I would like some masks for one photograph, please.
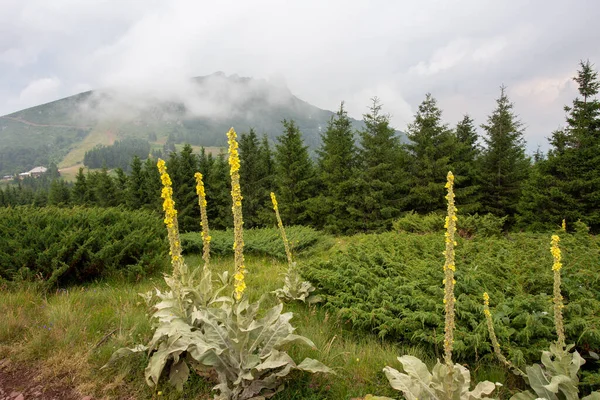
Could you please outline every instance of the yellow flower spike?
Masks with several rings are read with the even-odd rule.
[[[199,200],[199,205],[201,213],[201,226],[202,230],[201,235],[203,243],[203,251],[204,269],[208,269],[210,260],[210,245],[211,237],[209,234],[209,230],[207,212],[207,204],[205,190],[203,182],[203,175],[199,172],[195,172],[196,186],[196,190]]]
[[[444,304],[445,306],[445,326],[444,357],[445,361],[449,368],[453,369],[452,353],[454,338],[454,330],[455,324],[454,319],[456,298],[454,296],[454,287],[456,282],[454,278],[455,266],[455,255],[454,248],[456,244],[455,238],[457,217],[456,214],[456,209],[454,201],[455,197],[453,188],[454,182],[454,176],[452,172],[448,172],[446,185],[447,193],[446,197],[447,201],[447,214],[445,226],[446,230],[445,235],[445,262],[443,268],[445,276]]]
[[[566,232],[566,220],[564,219],[563,218],[561,226],[561,230],[564,232]]]
[[[551,253],[553,257],[553,264],[552,268],[554,275],[553,300],[554,304],[554,315],[555,327],[558,338],[558,342],[557,343],[560,350],[565,350],[565,339],[562,309],[564,308],[563,299],[560,288],[561,284],[561,276],[560,271],[562,267],[561,258],[561,252],[558,244],[560,240],[559,235],[552,235],[551,240]]]
[[[275,194],[271,191],[270,195],[275,213],[276,214],[277,224],[284,243],[285,250],[288,262],[288,269],[291,270],[293,263],[288,239],[279,213],[277,200]]]
[[[236,131],[232,128],[227,132],[229,149],[228,148],[231,182],[232,209],[234,220],[234,261],[235,265],[234,284],[234,296],[236,300],[240,300],[246,287],[245,280],[245,271],[243,251],[244,244],[243,239],[242,194],[241,196],[239,168],[240,170],[240,161],[238,149],[238,144],[236,140],[237,136]]]
[[[173,192],[171,185],[172,183],[167,171],[165,160],[159,159],[157,165],[163,187],[161,191],[161,197],[164,199],[163,204],[163,209],[165,213],[164,222],[167,228],[170,249],[171,263],[173,267],[173,275],[176,277],[187,273],[187,267],[181,254],[182,252],[179,235],[177,219],[177,212],[175,209],[175,203],[172,198]]]

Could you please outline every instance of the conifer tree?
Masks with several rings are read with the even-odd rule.
[[[275,178],[282,219],[289,225],[309,224],[309,216],[307,210],[307,200],[313,195],[314,175],[314,167],[308,153],[308,147],[304,145],[301,132],[293,120],[288,121],[283,119],[284,133],[276,138],[278,142],[275,152]]]
[[[275,167],[274,156],[268,137],[265,133],[260,142],[258,150],[258,163],[260,167],[259,176],[261,177],[258,183],[260,187],[259,197],[264,200],[257,212],[258,216],[257,215],[258,224],[262,226],[272,226],[273,222],[273,212],[269,202],[271,192],[275,191]]]
[[[479,212],[481,208],[481,197],[480,192],[481,182],[480,163],[481,149],[478,143],[479,136],[477,134],[473,119],[468,115],[464,115],[463,119],[457,124],[454,135],[455,146],[451,161],[451,168],[455,177],[457,202],[461,204],[461,210],[463,214],[473,214]]]
[[[198,158],[193,153],[191,145],[185,144],[179,155],[178,160],[176,176],[176,182],[177,186],[174,186],[174,195],[177,206],[178,213],[179,227],[182,232],[191,231],[200,231],[200,213],[196,191],[195,192],[196,183],[194,175],[198,170]]]
[[[68,206],[70,202],[70,191],[65,181],[56,178],[52,180],[48,194],[48,204],[58,206]]]
[[[325,131],[321,136],[321,148],[317,151],[320,176],[320,181],[323,182],[324,192],[315,202],[324,214],[324,229],[336,234],[356,231],[356,215],[352,215],[350,204],[354,202],[356,207],[358,200],[355,190],[357,177],[359,173],[358,164],[358,150],[356,146],[352,125],[342,102],[338,111],[330,120]]]
[[[590,226],[592,232],[600,232],[600,208],[598,204],[600,200],[600,120],[600,102],[596,97],[600,87],[597,73],[589,61],[582,61],[577,76],[572,79],[578,83],[579,96],[574,99],[572,106],[565,106],[567,126],[552,133],[550,140],[551,148],[546,159],[540,161],[536,164],[519,207],[521,222],[535,229],[554,227],[560,224],[563,219],[573,222],[580,219]]]
[[[142,162],[138,156],[134,156],[130,164],[131,172],[129,176],[126,192],[126,203],[127,207],[133,210],[140,209],[146,201],[144,190],[144,177],[142,167]]]
[[[144,206],[154,211],[162,212],[161,186],[160,174],[157,168],[155,159],[148,158],[144,164],[143,172],[144,180],[143,187],[144,195],[146,200]]]
[[[241,190],[244,195],[244,226],[248,228],[259,226],[259,210],[263,208],[268,199],[265,195],[264,191],[260,184],[260,182],[263,177],[263,167],[260,163],[260,154],[259,150],[260,144],[254,129],[251,128],[248,133],[242,133],[240,139],[239,144],[240,162],[241,166],[240,171],[240,182]]]
[[[94,192],[96,201],[96,205],[100,207],[112,207],[117,204],[116,191],[116,186],[113,178],[109,175],[106,167],[103,167],[100,172],[95,173],[97,178],[94,181],[95,185],[93,187]]]
[[[369,112],[363,115],[365,128],[359,132],[360,142],[359,160],[362,172],[356,183],[356,191],[362,193],[362,203],[355,206],[350,203],[349,211],[358,216],[358,221],[363,231],[378,231],[390,228],[392,220],[398,216],[401,208],[401,200],[407,190],[407,186],[405,167],[406,155],[400,144],[394,128],[390,126],[390,116],[382,113],[382,106],[377,98],[373,98]]]
[[[84,205],[89,200],[88,189],[87,181],[85,176],[83,167],[80,167],[76,176],[74,185],[72,191],[72,199],[74,204],[79,205]]]
[[[407,199],[407,208],[422,213],[444,210],[445,206],[445,193],[444,184],[448,172],[451,168],[451,158],[454,152],[454,138],[448,126],[442,123],[441,117],[442,112],[433,96],[428,92],[424,101],[420,104],[413,123],[408,126],[408,138],[410,142],[405,145],[409,155],[410,187]]]
[[[495,109],[489,117],[487,123],[481,126],[487,134],[484,138],[485,146],[481,159],[482,189],[482,205],[483,211],[492,213],[498,216],[508,216],[508,224],[513,223],[515,214],[521,193],[523,183],[528,177],[530,166],[530,162],[525,153],[525,143],[522,125],[513,111],[513,105],[509,100],[504,86],[502,86],[500,96],[496,101],[497,105]]]
[[[225,154],[221,152],[210,164],[212,166],[205,182],[206,199],[208,204],[207,209],[207,214],[211,225],[211,229],[224,229],[232,226],[233,217],[231,207],[232,206],[230,193],[231,187],[229,172],[229,166]],[[209,159],[212,159],[212,155],[209,155]]]

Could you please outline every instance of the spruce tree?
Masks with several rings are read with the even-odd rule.
[[[240,182],[241,190],[244,195],[244,226],[248,228],[252,228],[259,225],[259,211],[264,205],[268,199],[265,195],[263,188],[260,186],[260,182],[263,177],[263,168],[260,164],[260,157],[259,148],[260,144],[254,129],[250,129],[249,133],[242,133],[240,139],[239,144],[240,162],[241,166],[240,171]]]
[[[151,210],[162,212],[162,204],[161,191],[162,187],[160,178],[160,174],[156,165],[157,160],[149,158],[144,162],[143,175],[144,178],[143,189],[145,199],[144,206]]]
[[[258,183],[260,190],[258,194],[259,198],[262,199],[261,204],[257,212],[257,221],[260,226],[272,226],[274,222],[273,211],[271,205],[270,193],[275,191],[275,165],[273,152],[271,148],[268,137],[265,133],[260,142],[258,150],[258,164],[260,168],[259,173],[260,179]]]
[[[567,126],[554,132],[550,139],[551,148],[546,159],[536,163],[535,171],[528,183],[526,192],[519,206],[521,223],[529,225],[534,229],[539,229],[558,226],[563,219],[574,222],[580,219],[591,227],[592,232],[600,232],[600,210],[598,206],[600,199],[600,119],[600,101],[596,98],[600,85],[597,73],[589,61],[582,61],[577,76],[573,78],[579,85],[579,96],[574,99],[572,106],[565,106]]]
[[[485,147],[481,158],[482,194],[482,207],[483,211],[492,213],[498,216],[507,216],[509,224],[513,223],[522,188],[523,183],[528,177],[530,166],[530,162],[525,153],[525,143],[522,125],[513,111],[513,105],[509,100],[504,86],[502,86],[500,96],[497,100],[496,108],[489,117],[486,124],[480,125],[487,133],[484,137]]]
[[[224,229],[232,226],[233,217],[231,207],[232,206],[230,193],[231,189],[229,166],[224,153],[220,153],[214,161],[210,162],[211,168],[205,183],[205,187],[207,202],[207,213],[211,229]],[[209,159],[214,158],[209,153]]]
[[[282,219],[289,225],[300,225],[309,223],[309,216],[307,208],[307,200],[313,196],[314,180],[314,167],[308,153],[308,147],[304,145],[301,132],[293,119],[288,121],[283,119],[284,133],[276,138],[278,142],[275,152],[275,178],[280,211]]]
[[[428,92],[424,101],[420,104],[413,123],[409,125],[407,135],[410,142],[405,145],[409,155],[410,188],[406,201],[406,208],[422,213],[443,210],[446,206],[444,186],[447,174],[451,167],[451,158],[454,152],[454,138],[448,126],[442,123],[442,112],[435,99]]]
[[[355,205],[349,203],[349,211],[358,217],[358,221],[361,231],[379,231],[390,228],[392,222],[399,214],[401,207],[401,200],[407,191],[406,160],[405,151],[401,148],[399,139],[394,129],[390,125],[390,116],[382,113],[382,106],[377,98],[373,98],[369,112],[363,116],[365,128],[359,132],[360,142],[359,160],[362,173],[358,177],[355,188],[356,192],[362,194],[362,203]]]
[[[185,144],[178,157],[177,174],[177,186],[174,185],[174,195],[178,212],[179,227],[182,232],[191,231],[200,231],[200,213],[196,191],[196,183],[194,175],[198,170],[198,158],[193,153],[191,145]]]
[[[85,176],[83,167],[80,167],[76,176],[74,185],[72,191],[72,200],[74,204],[79,205],[83,205],[87,203],[89,199],[87,181]]]
[[[451,162],[451,168],[455,176],[455,190],[457,202],[461,205],[461,210],[463,214],[473,214],[479,212],[481,208],[481,197],[480,192],[481,182],[480,163],[481,149],[478,143],[479,136],[476,131],[473,120],[469,115],[465,115],[461,121],[457,124],[454,134],[454,140],[455,144]]]
[[[324,215],[324,229],[336,234],[353,232],[357,230],[356,215],[352,214],[350,205],[353,201],[356,207],[358,194],[354,190],[359,172],[358,165],[358,151],[351,122],[344,108],[344,103],[342,102],[338,111],[330,120],[325,131],[321,136],[321,146],[318,152],[318,163],[321,183],[323,181],[324,193],[316,200],[316,206],[320,207]]]
[[[135,210],[139,209],[146,203],[146,199],[144,191],[144,176],[142,168],[142,162],[138,156],[134,156],[130,164],[131,172],[129,176],[126,192],[126,204],[129,209]]]

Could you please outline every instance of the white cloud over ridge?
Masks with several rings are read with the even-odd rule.
[[[481,124],[493,108],[501,84],[506,85],[516,111],[527,126],[526,136],[530,149],[546,145],[545,137],[564,121],[563,106],[571,102],[577,91],[571,81],[580,59],[589,59],[600,64],[599,31],[593,27],[600,14],[600,4],[590,0],[569,3],[553,0],[544,2],[530,1],[484,2],[473,0],[446,2],[435,0],[394,2],[386,1],[277,2],[273,0],[215,2],[180,0],[165,2],[154,0],[26,1],[0,0],[0,77],[0,115],[47,101],[73,94],[84,88],[127,88],[127,93],[140,99],[150,91],[167,93],[169,99],[183,98],[189,102],[186,83],[190,77],[210,74],[216,71],[260,78],[283,76],[290,90],[300,98],[322,108],[335,110],[343,99],[352,116],[358,119],[368,106],[370,97],[378,96],[398,129],[405,129],[426,92],[430,92],[438,99],[446,121],[453,126],[467,111]],[[200,103],[190,108],[220,114],[227,110],[227,100],[214,107]]]

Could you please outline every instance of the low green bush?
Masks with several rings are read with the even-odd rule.
[[[283,260],[286,259],[285,248],[280,234],[277,228],[264,228],[260,229],[252,229],[244,230],[244,252],[247,254],[266,255],[275,257]],[[328,236],[323,233],[308,227],[298,226],[293,226],[285,229],[294,255],[306,255],[312,253],[316,248],[321,249],[328,244]],[[220,231],[210,230],[211,242],[211,255],[233,255],[233,231],[229,230],[225,231]],[[200,233],[196,232],[185,233],[180,235],[182,248],[185,254],[197,254],[202,253],[202,239]]]
[[[134,211],[112,208],[65,208],[49,207],[37,208],[24,206],[12,208],[0,208],[0,278],[7,280],[43,280],[45,287],[60,286],[84,282],[107,277],[122,276],[128,279],[136,279],[164,268],[168,248],[165,230],[160,217],[156,214],[145,211]]]
[[[482,236],[486,237],[493,236],[497,236],[501,234],[507,217],[498,217],[491,214],[481,215],[477,214],[462,216],[457,223],[458,234],[463,237]],[[411,211],[393,222],[393,230],[397,232],[404,232],[421,234],[439,232],[444,230],[444,226],[445,214],[437,213],[431,213],[423,215]]]
[[[324,300],[324,306],[354,326],[404,344],[427,346],[433,354],[440,354],[443,347],[444,325],[443,284],[440,277],[443,261],[444,240],[441,234],[416,235],[404,233],[357,236],[347,250],[335,253],[328,260],[314,259],[306,265],[303,276],[316,286]],[[485,290],[493,300],[492,307],[498,339],[509,359],[519,365],[539,360],[540,353],[556,340],[552,314],[552,299],[553,281],[549,234],[518,233],[500,237],[465,239],[459,237],[456,252],[456,325],[454,351],[457,360],[469,362],[492,356],[484,318],[481,297]],[[600,352],[600,280],[598,276],[600,261],[600,239],[589,235],[585,241],[575,235],[563,234],[560,239],[564,265],[562,292],[565,299],[565,325],[567,338],[589,362],[583,366],[584,384],[598,381],[600,366],[592,356]]]

